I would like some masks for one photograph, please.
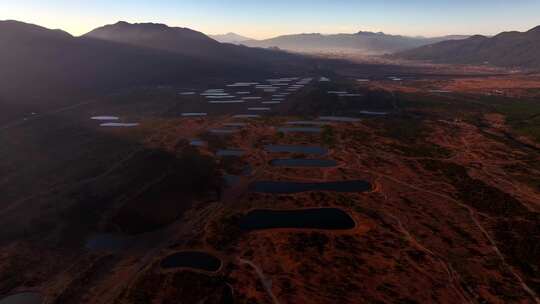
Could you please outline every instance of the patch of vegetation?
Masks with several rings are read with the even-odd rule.
[[[323,255],[329,242],[329,238],[324,234],[317,232],[313,232],[309,233],[301,233],[293,234],[289,236],[288,242],[291,248],[298,252],[304,252],[308,250],[315,250],[319,255]]]
[[[509,194],[487,184],[480,180],[470,177],[465,167],[452,163],[433,160],[423,160],[421,162],[426,169],[437,173],[449,180],[456,189],[458,198],[479,211],[494,216],[502,217],[507,216],[520,216],[528,213],[528,209],[518,200]]]
[[[345,79],[333,78],[333,82],[323,83],[319,83],[310,90],[305,90],[297,95],[290,111],[294,114],[300,116],[311,116],[315,117],[323,114],[328,115],[348,116],[361,110],[366,110],[389,111],[393,109],[393,96],[389,93],[385,91],[378,91],[361,88],[353,81]],[[329,94],[328,91],[343,91],[354,94],[359,94],[362,96],[348,97],[340,97],[335,94]]]
[[[390,118],[386,120],[372,121],[371,123],[373,128],[377,129],[385,136],[400,141],[407,143],[413,143],[425,137],[428,131],[422,119],[415,117],[406,116],[408,117],[404,117]]]
[[[321,135],[321,140],[324,145],[330,147],[334,147],[336,143],[337,142],[336,137],[334,130],[331,126],[324,126]]]
[[[476,97],[475,100],[479,103],[483,104],[506,117],[506,121],[511,128],[520,134],[528,137],[540,143],[540,103],[537,99],[523,98],[510,98],[502,96],[486,96],[484,97]]]
[[[408,145],[390,145],[394,148],[401,152],[404,156],[409,157],[416,157],[437,158],[441,159],[444,158],[448,158],[452,156],[452,152],[445,148],[435,144],[427,143],[416,143]]]
[[[211,192],[219,194],[223,181],[217,165],[213,158],[199,154],[196,150],[188,149],[178,157],[156,150],[153,158],[158,162],[164,165],[166,169],[153,180],[149,179],[147,184],[139,186],[138,193],[131,197],[118,212],[113,221],[124,231],[133,234],[145,232],[159,228],[174,221],[186,210],[190,207],[193,199],[204,196]],[[144,171],[137,173],[144,175]]]
[[[208,148],[211,150],[215,150],[224,149],[228,147],[228,145],[227,141],[224,137],[213,134],[209,132],[205,132],[207,133],[203,133],[200,137],[200,139],[208,143]]]
[[[486,110],[486,107],[473,101],[469,98],[454,94],[450,96],[437,96],[425,94],[409,94],[402,93],[397,94],[398,106],[403,109],[409,112],[420,111],[420,112],[445,119],[451,119],[458,118],[466,120],[478,117],[478,114]]]
[[[457,191],[457,197],[468,205],[483,213],[493,216],[496,223],[494,227],[497,245],[512,264],[516,266],[527,275],[526,279],[529,285],[537,291],[540,291],[540,248],[540,215],[527,209],[519,200],[508,194],[479,180],[470,177],[464,167],[456,164],[437,161],[422,161],[425,168],[429,170],[440,174],[450,181]],[[457,231],[465,239],[472,238],[466,233]]]
[[[241,237],[242,231],[240,228],[240,224],[241,215],[237,214],[232,214],[221,218],[217,221],[211,222],[209,229],[209,236],[207,241],[211,246],[217,250],[225,251],[229,249],[236,244],[237,240]]]

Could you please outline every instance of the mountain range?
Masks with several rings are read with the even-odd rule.
[[[13,99],[20,97],[39,99],[54,94],[63,94],[89,92],[96,93],[100,91],[133,86],[160,84],[176,84],[199,80],[204,78],[245,77],[256,75],[269,75],[277,69],[286,68],[288,63],[293,63],[297,66],[301,59],[294,55],[270,50],[256,49],[230,44],[222,44],[201,33],[189,29],[169,27],[165,25],[148,23],[132,24],[121,22],[96,29],[80,37],[75,37],[63,31],[49,29],[16,21],[0,21],[0,81],[0,100]]]
[[[527,32],[505,32],[493,37],[475,36],[466,39],[462,36],[448,36],[436,38],[410,37],[368,32],[329,35],[315,34],[288,35],[266,40],[247,40],[240,45],[229,43],[221,43],[202,33],[186,28],[172,27],[162,24],[120,22],[98,28],[80,37],[75,37],[61,30],[55,30],[16,21],[0,21],[0,101],[33,99],[37,100],[57,95],[81,94],[86,92],[94,94],[120,88],[149,85],[168,85],[192,83],[206,79],[243,79],[254,76],[263,77],[277,73],[291,72],[291,68],[307,70],[312,68],[310,58],[280,51],[275,48],[305,52],[340,51],[369,54],[397,53],[396,57],[417,60],[430,60],[435,62],[487,64],[540,68],[540,59],[537,51],[540,47],[540,26]],[[231,33],[219,38],[236,40],[246,38]]]
[[[325,35],[317,33],[305,34],[286,35],[264,40],[248,40],[241,43],[251,47],[276,48],[297,52],[314,53],[341,52],[370,55],[378,55],[398,52],[447,40],[462,39],[469,37],[456,35],[432,38],[418,37],[411,37],[396,35],[390,35],[380,32],[378,33],[361,31],[354,34],[337,34]]]
[[[413,60],[422,60],[440,63],[465,64],[487,64],[505,67],[540,68],[540,25],[526,32],[504,32],[492,37],[477,35],[463,40],[445,41],[398,53],[395,57]]]
[[[239,44],[243,43],[247,41],[253,40],[253,39],[240,35],[230,32],[226,34],[216,35],[209,36],[213,39],[222,43],[228,43]]]

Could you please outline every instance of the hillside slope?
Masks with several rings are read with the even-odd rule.
[[[446,41],[435,44],[422,47],[397,54],[397,57],[414,60],[426,60],[443,63],[478,64],[489,64],[506,67],[540,68],[540,26],[525,32],[504,32],[491,38],[477,35],[464,40],[454,41]]]

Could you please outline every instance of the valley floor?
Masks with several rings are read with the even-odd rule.
[[[0,234],[0,296],[29,291],[39,292],[48,303],[539,303],[540,281],[540,144],[540,78],[536,75],[457,76],[403,73],[403,69],[374,71],[372,66],[338,67],[333,75],[310,75],[287,81],[288,87],[294,86],[278,104],[262,104],[287,89],[270,92],[249,89],[254,98],[244,103],[212,105],[200,93],[208,88],[197,88],[192,95],[172,88],[139,90],[39,116],[0,129],[0,193],[4,193],[0,216],[5,228]],[[245,221],[250,212],[261,210],[308,210],[329,207],[345,213],[355,224],[351,229],[313,229],[306,217],[299,218],[300,224],[267,229],[246,229]],[[161,262],[171,254],[186,251],[205,252],[222,261],[218,271],[190,268],[163,268]],[[362,181],[368,183],[369,189],[328,188],[312,191],[268,190],[255,186],[262,181],[316,184],[329,182]],[[105,128],[90,117],[99,115],[119,116],[122,122],[135,122],[140,125],[128,128]],[[269,145],[316,147],[323,153],[271,152]],[[325,160],[326,166],[276,166],[273,160]],[[105,243],[95,249],[87,241],[102,234],[117,236],[123,243]],[[217,152],[231,150],[243,152],[237,156],[219,156]],[[299,127],[310,129],[291,131],[282,127]],[[239,114],[261,115],[250,119]],[[190,145],[195,138],[201,145]],[[315,222],[326,223],[323,216]]]

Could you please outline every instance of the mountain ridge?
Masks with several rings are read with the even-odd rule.
[[[0,72],[0,97],[5,100],[13,100],[19,102],[26,99],[38,100],[57,95],[82,94],[86,92],[93,94],[114,89],[137,86],[185,83],[199,79],[248,76],[249,75],[270,75],[272,69],[285,67],[292,62],[293,55],[282,52],[256,49],[220,43],[199,32],[183,28],[173,28],[160,24],[129,25],[126,21],[99,28],[83,36],[75,37],[65,32],[16,21],[2,21],[0,25]],[[126,30],[133,35],[123,36]]]
[[[352,34],[343,33],[333,34],[309,33],[291,34],[278,36],[271,39],[246,41],[244,44],[251,47],[274,48],[278,48],[291,51],[312,53],[313,52],[331,52],[338,51],[355,52],[373,55],[379,55],[398,52],[449,39],[461,39],[468,36],[453,35],[449,36],[431,38],[419,37],[412,37],[397,35],[391,35],[380,32],[359,31]]]
[[[235,32],[229,32],[225,34],[210,35],[209,37],[219,42],[224,43],[229,43],[238,44],[247,41],[254,40],[254,39],[234,33]]]
[[[396,58],[400,58],[412,60],[430,61],[436,63],[463,64],[488,64],[505,67],[534,68],[540,68],[540,57],[537,50],[540,49],[540,25],[525,32],[513,31],[502,32],[492,37],[477,35],[472,36],[468,39],[452,41],[445,41],[401,52],[395,55]]]

